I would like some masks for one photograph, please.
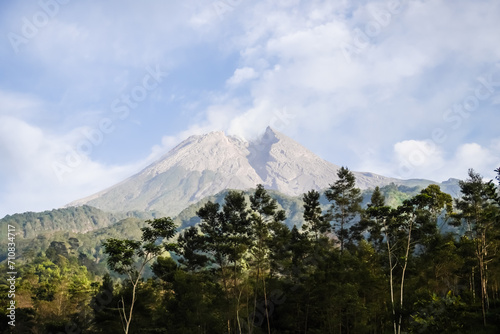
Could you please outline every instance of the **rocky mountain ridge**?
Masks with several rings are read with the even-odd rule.
[[[321,190],[326,188],[337,179],[336,173],[340,167],[321,158],[289,137],[268,127],[262,137],[253,141],[246,141],[237,137],[225,135],[222,131],[212,132],[207,134],[191,136],[175,147],[160,159],[135,175],[114,186],[89,197],[72,202],[67,206],[89,205],[111,212],[136,210],[141,211],[159,210],[173,216],[191,204],[227,189],[239,189],[244,190],[254,188],[258,184],[290,196],[297,196],[312,189]],[[359,188],[364,189],[387,185],[392,183],[397,184],[413,185],[411,180],[402,180],[386,177],[372,173],[354,172]],[[417,183],[429,184],[434,182],[420,179]]]

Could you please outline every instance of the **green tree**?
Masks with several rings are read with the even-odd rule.
[[[159,256],[153,264],[151,268],[155,276],[165,282],[168,283],[172,282],[174,278],[174,275],[178,267],[177,263],[170,257],[163,256]]]
[[[109,273],[106,273],[103,277],[102,282],[96,294],[92,299],[89,306],[93,309],[94,316],[93,318],[94,332],[99,333],[108,333],[113,332],[116,328],[120,326],[120,321],[117,320],[115,315],[116,309],[111,307],[118,303],[118,297],[114,293],[114,283]]]
[[[442,193],[438,185],[430,185],[412,198],[404,201],[396,210],[387,206],[379,188],[376,188],[372,195],[371,200],[366,211],[358,225],[358,230],[367,230],[370,234],[370,239],[374,242],[378,249],[382,251],[382,246],[385,242],[385,251],[387,255],[393,331],[397,334],[401,333],[403,319],[404,295],[404,290],[408,265],[417,243],[424,244],[430,236],[434,236],[437,232],[437,220],[443,209],[449,213],[451,209],[452,196]],[[399,303],[396,303],[396,288],[399,279]],[[396,279],[395,270],[399,265],[400,271],[400,278]]]
[[[469,178],[464,181],[460,181],[459,185],[461,189],[462,197],[455,201],[458,212],[454,215],[455,219],[455,225],[459,226],[465,224],[466,230],[466,237],[470,238],[475,243],[475,257],[476,255],[479,270],[481,290],[481,303],[483,319],[483,323],[486,327],[486,313],[489,307],[488,288],[488,276],[487,267],[488,263],[492,261],[492,253],[488,250],[493,248],[493,243],[494,235],[498,235],[499,226],[499,200],[496,187],[492,181],[484,182],[481,175],[470,169],[468,173]]]
[[[304,223],[302,226],[303,231],[309,235],[317,242],[321,236],[325,234],[330,228],[330,224],[327,218],[323,215],[322,210],[320,204],[320,193],[315,190],[311,190],[303,195],[303,203],[304,211],[303,215]]]
[[[238,276],[243,264],[244,257],[251,244],[250,229],[250,221],[246,199],[243,192],[229,191],[224,200],[223,206],[209,201],[196,214],[203,220],[200,224],[201,237],[193,230],[185,233],[182,240],[184,255],[189,255],[188,262],[192,264],[198,261],[200,266],[205,260],[202,256],[206,256],[207,263],[217,266],[222,282],[228,307],[232,308],[231,304],[234,304],[235,313],[238,314],[239,308],[238,296],[239,292]],[[227,313],[227,330],[229,334],[232,330],[231,319],[235,318],[228,309]]]
[[[354,222],[355,218],[361,213],[361,206],[362,198],[360,190],[355,187],[356,180],[354,174],[346,167],[342,167],[337,171],[338,180],[332,185],[329,188],[325,193],[326,197],[331,203],[330,211],[334,226],[336,229],[336,233],[340,243],[340,252],[343,253],[345,243],[349,237],[349,234],[346,225]]]
[[[201,234],[196,226],[191,226],[183,231],[178,238],[178,246],[179,244],[178,252],[181,257],[178,262],[189,271],[192,272],[205,268],[207,264],[210,260],[208,256],[202,252],[206,249],[205,242],[205,236]]]
[[[128,313],[123,296],[119,308],[124,333],[128,334],[133,316],[133,312],[136,301],[138,287],[147,265],[151,263],[156,257],[166,251],[175,251],[176,245],[172,243],[167,243],[159,244],[160,239],[167,240],[175,236],[176,228],[171,218],[166,217],[147,221],[149,226],[142,228],[142,236],[141,240],[134,240],[108,239],[103,243],[104,251],[108,256],[107,263],[110,269],[122,275],[126,275],[132,288],[130,304]]]
[[[369,238],[373,241],[380,252],[384,251],[384,243],[388,262],[389,284],[392,317],[391,317],[394,334],[397,334],[397,320],[396,313],[395,290],[394,271],[396,268],[398,259],[396,249],[398,240],[396,235],[397,227],[395,216],[397,215],[395,210],[390,207],[385,205],[385,199],[381,192],[379,187],[376,187],[371,197],[368,207],[359,223],[360,226],[359,231],[366,230],[369,232]]]
[[[398,233],[402,240],[407,239],[402,243],[404,244],[402,260],[401,266],[402,268],[400,286],[400,301],[399,305],[400,309],[397,333],[401,333],[403,317],[404,297],[404,289],[408,264],[413,252],[414,248],[417,243],[423,244],[429,236],[435,235],[437,231],[437,217],[442,210],[446,209],[447,213],[451,213],[451,196],[441,192],[439,186],[435,185],[430,185],[419,193],[419,194],[408,200],[403,201],[403,204],[397,208]]]
[[[410,333],[427,333],[431,334],[464,333],[463,314],[461,310],[466,306],[461,300],[460,296],[455,296],[448,292],[443,298],[433,293],[428,301],[422,301],[418,303],[419,311],[412,315],[412,321],[410,329]]]
[[[269,268],[269,260],[270,246],[273,237],[280,228],[283,222],[286,218],[284,210],[278,210],[277,204],[276,200],[272,199],[263,186],[259,184],[253,195],[250,196],[250,204],[251,212],[250,217],[253,242],[252,246],[250,250],[252,257],[251,263],[254,267],[255,273],[255,283],[254,306],[253,318],[250,323],[255,324],[255,317],[257,310],[257,298],[260,282],[262,279],[262,289],[264,296],[264,316],[267,321],[268,334],[271,332],[269,318],[268,299],[266,285],[265,274]]]
[[[453,199],[449,194],[442,192],[439,186],[435,184],[431,184],[420,192],[421,193],[415,197],[420,201],[421,208],[426,208],[430,214],[431,222],[438,224],[438,219],[444,208],[445,212],[444,218],[446,219],[451,216],[453,209]]]
[[[46,332],[63,330],[68,323],[75,324],[84,331],[88,328],[90,310],[88,306],[95,289],[99,285],[93,281],[94,277],[88,272],[87,268],[81,265],[76,257],[68,254],[62,255],[51,251],[56,244],[51,244],[45,253],[52,254],[53,261],[48,258],[41,252],[28,262],[19,262],[17,269],[19,273],[15,290],[16,306],[16,325],[14,333],[23,333],[38,330]]]
[[[167,275],[173,279],[169,282],[170,289],[164,291],[164,303],[160,309],[159,307],[160,317],[155,333],[160,332],[160,328],[168,328],[167,333],[178,334],[223,333],[227,330],[226,309],[225,296],[220,284],[217,283],[215,277],[208,272],[187,272],[181,269],[177,269]]]

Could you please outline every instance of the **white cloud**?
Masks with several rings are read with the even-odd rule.
[[[495,147],[484,147],[476,143],[466,143],[459,147],[453,159],[449,163],[450,173],[456,175],[460,174],[465,175],[465,172],[470,168],[472,168],[488,179],[493,177],[495,168],[500,167],[500,151],[495,149]]]
[[[17,92],[2,90],[0,88],[0,115],[11,116],[15,116],[19,117],[28,118],[36,117],[36,113],[32,111],[38,109],[43,102],[36,97],[29,94],[24,94]]]
[[[466,143],[458,146],[454,152],[445,153],[442,148],[431,141],[424,141],[410,140],[399,142],[394,145],[394,160],[392,172],[390,173],[404,179],[413,178],[425,178],[437,181],[443,181],[451,177],[462,179],[466,178],[468,169],[472,168],[488,179],[494,177],[494,169],[500,166],[500,151],[497,144],[498,138],[491,143],[490,147],[484,147],[476,143]],[[387,164],[387,168],[391,168]]]
[[[442,169],[445,163],[442,150],[432,141],[427,141],[407,140],[405,141],[399,142],[394,145],[394,150],[396,166],[398,167],[396,173],[400,173],[399,177],[405,179],[414,177],[418,175],[435,175],[436,172]]]
[[[246,81],[256,78],[258,75],[254,69],[250,67],[242,67],[244,68],[240,68],[236,69],[232,77],[227,80],[227,84],[231,86],[235,86],[240,84]]]
[[[72,200],[92,194],[118,182],[144,166],[144,161],[124,166],[107,166],[91,160],[88,156],[76,152],[75,145],[76,131],[63,136],[56,136],[46,133],[42,129],[10,116],[0,116],[0,153],[2,157],[0,161],[0,216],[17,212],[42,210],[62,206]]]
[[[352,38],[355,28],[366,29],[367,25],[377,21],[369,7],[387,10],[387,1],[360,3],[351,16],[347,15],[351,2],[328,8],[328,2],[320,2],[310,5],[300,5],[296,11],[286,10],[280,5],[269,2],[259,2],[252,11],[246,11],[238,17],[245,29],[245,33],[237,36],[235,46],[241,54],[242,67],[259,68],[260,77],[251,84],[251,102],[231,124],[230,130],[239,133],[253,133],[267,121],[273,110],[286,107],[296,116],[281,130],[314,149],[328,153],[324,157],[337,164],[359,165],[368,170],[370,166],[358,159],[366,159],[367,144],[370,143],[370,160],[376,166],[386,166],[394,142],[400,142],[396,147],[397,159],[411,159],[418,168],[413,168],[412,177],[445,178],[445,170],[461,142],[467,141],[470,132],[478,131],[472,122],[463,125],[459,131],[449,128],[450,124],[443,121],[444,111],[455,103],[460,103],[477,84],[477,77],[490,70],[500,54],[500,46],[494,42],[493,27],[498,27],[499,4],[488,1],[479,3],[461,2],[455,7],[444,1],[426,2],[407,1],[398,13],[391,14],[389,22],[380,28],[380,32],[369,38],[369,46],[364,49],[349,64],[340,50],[342,43]],[[430,153],[426,152],[422,140],[404,141],[408,138],[431,138],[433,128],[442,127],[449,136],[448,141]],[[389,176],[399,176],[401,172],[392,168],[385,168]],[[424,149],[426,158],[419,162],[418,149]],[[461,174],[454,170],[454,175]],[[263,12],[267,15],[256,15]]]

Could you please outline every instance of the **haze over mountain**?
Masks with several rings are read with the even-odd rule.
[[[175,215],[188,206],[208,196],[216,194],[226,189],[239,189],[243,190],[253,188],[258,184],[291,196],[297,196],[312,189],[320,190],[326,188],[337,179],[336,173],[340,167],[322,159],[292,139],[268,127],[263,135],[258,140],[250,141],[226,135],[221,131],[200,135],[192,136],[182,142],[160,159],[137,174],[112,187],[91,196],[72,202],[67,206],[89,205],[108,211],[124,211],[137,210],[141,211],[158,210],[170,215]],[[433,181],[422,180],[406,181],[365,172],[354,172],[358,187],[363,189],[386,185],[390,183],[412,185],[421,183],[428,184]]]

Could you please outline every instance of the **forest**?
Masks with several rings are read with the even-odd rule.
[[[17,268],[15,326],[8,325],[8,284],[2,281],[0,298],[2,318],[1,331],[7,333],[165,333],[173,334],[294,333],[324,334],[387,333],[498,333],[500,328],[500,256],[500,167],[495,180],[486,181],[471,168],[468,178],[459,182],[461,193],[456,199],[442,191],[438,185],[430,185],[392,207],[378,187],[373,191],[368,204],[362,205],[363,199],[353,174],[347,167],[338,170],[338,180],[322,193],[312,190],[302,195],[302,223],[291,228],[285,224],[287,216],[267,190],[260,184],[248,197],[241,191],[228,190],[222,203],[207,201],[196,213],[200,223],[181,229],[170,217],[156,218],[143,222],[138,238],[109,237],[101,244],[108,271],[96,266],[95,261],[80,251],[80,239],[72,237],[64,241],[52,241],[43,251],[28,254]],[[326,211],[320,203],[323,197],[329,202]]]

